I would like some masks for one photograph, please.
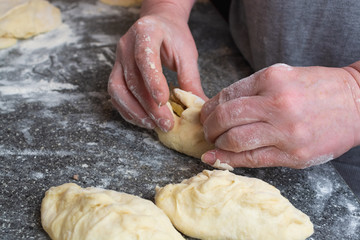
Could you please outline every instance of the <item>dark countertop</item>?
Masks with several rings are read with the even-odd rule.
[[[108,101],[107,82],[115,56],[116,42],[138,17],[138,9],[107,6],[96,1],[52,1],[62,10],[63,24],[59,29],[28,40],[21,41],[14,47],[0,51],[0,193],[0,239],[48,239],[40,224],[40,205],[46,189],[68,182],[74,182],[84,187],[93,186],[125,192],[153,200],[155,186],[179,182],[211,167],[204,165],[198,160],[173,151],[160,144],[154,132],[138,128],[123,121]],[[310,216],[315,228],[315,234],[308,239],[359,239],[360,227],[360,203],[331,164],[328,163],[303,170],[280,168],[248,169],[236,169],[234,173],[262,179],[278,188],[291,203]],[[221,89],[234,81],[250,74],[251,70],[236,49],[232,41],[226,24],[210,4],[198,3],[194,8],[190,20],[190,25],[199,50],[199,64],[204,88],[208,96],[213,96]],[[165,70],[168,81],[174,84],[177,76],[173,73]],[[354,149],[342,157],[360,156],[360,149]],[[79,181],[72,179],[75,174],[79,175]]]

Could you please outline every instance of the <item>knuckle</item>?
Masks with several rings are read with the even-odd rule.
[[[295,93],[291,91],[286,91],[288,92],[281,92],[277,94],[272,97],[272,102],[274,106],[274,108],[281,112],[285,113],[288,116],[297,116],[301,115],[301,109],[298,103],[298,98]]]
[[[302,144],[306,144],[311,138],[311,134],[309,131],[309,129],[303,124],[298,122],[296,123],[292,123],[294,124],[290,125],[290,134],[291,138],[295,140],[297,143],[297,145]]]
[[[224,106],[223,105],[220,105],[216,106],[214,113],[215,122],[222,128],[226,127],[227,123],[227,112]]]
[[[144,16],[137,20],[133,26],[137,32],[142,32],[150,29],[148,28],[151,27],[155,25],[155,20],[153,16]]]
[[[294,155],[295,160],[299,165],[299,167],[303,167],[304,166],[300,163],[305,163],[309,158],[310,160],[311,155],[311,151],[308,151],[310,150],[304,147],[302,147],[295,150],[293,155]]]
[[[247,164],[247,167],[249,167],[253,168],[258,166],[258,162],[256,157],[255,156],[255,151],[252,150],[244,152],[244,157]]]
[[[108,93],[109,93],[111,97],[114,97],[115,96],[117,91],[118,91],[118,84],[114,81],[114,77],[112,73],[109,78],[108,84],[107,87]]]
[[[229,130],[219,138],[221,147],[224,148],[229,151],[237,153],[242,151],[242,147],[241,142],[238,136],[238,132],[234,128]]]
[[[264,75],[267,80],[280,80],[284,73],[283,72],[281,68],[275,65],[272,65],[264,70]]]
[[[229,150],[233,151],[234,152],[239,152],[239,148],[238,143],[236,136],[233,131],[232,128],[225,136],[227,145],[228,145]]]
[[[120,53],[124,50],[122,49],[125,49],[127,45],[127,42],[125,36],[123,37],[121,37],[117,43],[117,49],[118,53]]]
[[[280,71],[291,71],[293,68],[291,66],[284,63],[277,63],[271,66],[275,68],[276,68]]]
[[[129,91],[128,91],[127,87],[121,84],[116,83],[112,80],[110,79],[108,83],[108,92],[111,97],[117,99],[123,97],[127,95],[129,95]]]
[[[140,64],[144,64],[146,62],[146,58],[144,56],[144,52],[138,50],[140,49],[137,47],[136,46],[136,50],[134,56],[136,63]]]
[[[109,96],[113,96],[114,92],[113,92],[115,87],[114,80],[113,82],[111,76],[108,82],[108,87],[107,85],[108,93],[111,95]]]
[[[219,94],[219,103],[223,103],[228,101],[231,100],[231,93],[233,92],[232,88],[228,87],[224,88]]]

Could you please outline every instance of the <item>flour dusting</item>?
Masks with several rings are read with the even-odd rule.
[[[42,79],[38,80],[30,78],[22,80],[20,78],[19,81],[0,80],[0,93],[3,97],[10,96],[15,96],[24,100],[24,101],[29,103],[34,102],[42,102],[45,106],[52,107],[57,106],[61,104],[65,101],[78,99],[83,97],[83,95],[78,93],[73,94],[64,92],[62,91],[68,91],[75,90],[77,86],[67,83],[62,83],[51,81],[47,81]],[[9,112],[14,111],[17,100],[12,98],[5,100],[4,98],[0,98],[0,108],[1,112]]]
[[[329,198],[330,198],[334,189],[334,187],[332,181],[326,176],[318,174],[313,172],[312,174],[308,174],[308,180],[315,194],[317,204],[313,206],[315,211],[321,214],[325,207]]]
[[[34,172],[30,175],[32,175],[33,179],[37,180],[42,179],[46,176],[42,173],[40,172]]]
[[[334,155],[332,154],[326,154],[328,155],[324,154],[326,155],[322,155],[314,158],[308,161],[305,167],[308,167],[316,165],[320,165],[325,163],[333,159],[334,159]]]
[[[74,44],[78,42],[80,37],[76,35],[73,30],[70,29],[69,25],[63,23],[56,29],[47,33],[36,36],[27,40],[20,41],[18,47],[19,47],[21,51],[26,52],[36,50],[41,48],[42,49],[50,49],[58,47],[65,44]]]
[[[37,81],[33,79],[24,79],[26,80],[15,82],[4,80],[0,80],[0,93],[5,96],[10,95],[20,95],[24,98],[30,98],[35,96],[38,94],[46,94],[50,93],[54,91],[67,90],[72,90],[78,87],[68,83],[61,83],[49,81],[41,80]]]
[[[0,156],[8,157],[9,156],[58,156],[62,157],[71,155],[75,155],[75,152],[67,151],[61,151],[63,150],[55,151],[46,150],[28,149],[23,150],[17,149],[7,149],[6,147],[2,146],[0,146]]]

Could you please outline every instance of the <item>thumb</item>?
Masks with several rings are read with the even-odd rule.
[[[302,168],[306,167],[303,162],[297,161],[290,156],[284,152],[273,146],[269,146],[247,151],[237,153],[220,149],[211,150],[203,154],[201,158],[201,161],[212,166],[218,159],[221,163],[225,163],[233,167],[246,167],[250,168],[269,167],[281,167]]]
[[[184,90],[192,93],[200,97],[206,101],[208,100],[208,98],[205,94],[201,85],[201,83],[199,71],[197,63],[197,57],[194,57],[190,59],[180,59],[179,63],[177,67],[177,75],[180,88]]]

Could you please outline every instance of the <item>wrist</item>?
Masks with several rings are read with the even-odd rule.
[[[180,0],[182,1],[174,0],[144,0],[142,4],[140,15],[140,17],[142,17],[150,15],[156,15],[168,18],[169,19],[176,19],[180,18],[186,22],[188,21],[191,10],[195,2],[195,0]]]
[[[359,146],[360,144],[360,60],[356,62],[343,68],[344,69],[351,75],[353,80],[353,84],[351,85],[350,86],[356,108],[356,112],[358,116],[358,121],[354,123],[355,127],[355,142],[354,146]]]

